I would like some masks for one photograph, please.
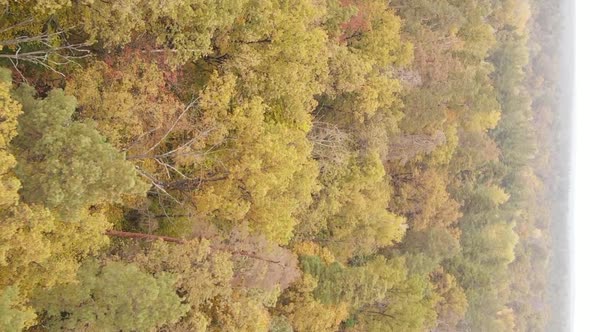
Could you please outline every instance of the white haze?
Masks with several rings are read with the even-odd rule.
[[[589,220],[590,212],[590,158],[588,153],[590,149],[590,87],[590,68],[589,64],[590,54],[590,0],[577,0],[575,13],[576,29],[575,76],[573,134],[572,184],[573,244],[572,298],[573,304],[573,331],[582,332],[590,331],[590,224]]]

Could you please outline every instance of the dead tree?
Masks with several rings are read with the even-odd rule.
[[[400,135],[392,139],[389,145],[389,152],[385,159],[388,161],[398,160],[403,164],[420,154],[425,154],[432,153],[437,147],[446,143],[446,135],[440,130],[431,135],[422,134],[406,135]]]
[[[390,71],[391,75],[402,82],[406,86],[410,88],[416,88],[422,86],[423,82],[422,76],[420,74],[417,70],[407,69],[409,68],[404,68],[392,67]]]
[[[15,69],[20,73],[18,66],[20,62],[25,62],[41,66],[63,76],[65,75],[58,69],[63,66],[73,64],[78,66],[78,60],[92,56],[91,52],[86,47],[89,45],[85,43],[69,43],[66,38],[66,31],[60,31],[51,33],[47,32],[32,36],[22,35],[6,40],[0,40],[0,49],[5,50],[13,50],[8,53],[0,53],[0,59],[5,59],[9,60]],[[19,24],[1,30],[6,31],[18,28],[29,21],[25,21],[25,23]]]
[[[320,121],[315,121],[308,137],[313,145],[313,149],[312,154],[315,159],[320,161],[320,166],[327,164],[332,165],[340,165],[348,161],[351,141],[348,133],[334,124]]]
[[[184,239],[166,236],[142,233],[130,232],[113,230],[109,230],[105,232],[106,236],[130,239],[136,239],[141,240],[154,241],[161,240],[165,242],[180,244],[184,244],[188,242]],[[236,250],[228,246],[210,245],[211,249],[219,251],[224,251],[229,253],[233,255],[242,256],[254,259],[263,261],[269,263],[276,264],[284,267],[283,263],[277,260],[270,259],[260,256],[253,252],[249,252],[245,250]]]

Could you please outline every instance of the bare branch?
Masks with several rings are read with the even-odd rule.
[[[179,180],[161,184],[164,188],[183,191],[192,190],[199,188],[202,183],[220,181],[224,180],[228,178],[228,174],[224,174],[216,177],[206,178],[196,178]]]
[[[202,132],[198,135],[192,138],[186,142],[171,150],[161,154],[155,155],[150,155],[147,153],[136,155],[129,156],[125,159],[130,160],[153,159],[159,158],[163,158],[168,157],[185,148],[188,147],[196,141],[196,140],[205,136],[215,128],[211,128]],[[199,155],[205,155],[211,152],[212,149],[219,146],[219,144],[213,146],[203,153],[199,153]],[[133,143],[133,144],[137,144],[137,141]],[[193,151],[188,154],[194,153]],[[186,153],[180,155],[186,155]],[[142,135],[143,136],[146,134]]]
[[[39,42],[47,45],[45,41],[52,37],[63,35],[65,31],[58,31],[60,32],[49,33],[33,36],[19,36],[13,39],[5,40],[0,41],[0,45],[5,46],[19,45],[21,44],[33,42]]]
[[[106,231],[106,235],[113,237],[130,238],[134,239],[153,240],[162,240],[166,242],[176,243],[181,244],[185,243],[186,241],[182,239],[172,237],[140,233],[111,230]]]
[[[420,154],[426,154],[431,153],[438,147],[446,143],[446,135],[440,130],[431,135],[424,134],[402,135],[397,136],[392,139],[389,145],[389,152],[386,157],[388,161],[396,160],[400,160],[403,165],[409,160]]]
[[[1,30],[0,29],[0,33],[3,33],[16,28],[27,25],[33,22],[35,20],[31,17],[29,18],[24,20],[18,23],[8,27]]]
[[[362,310],[362,312],[365,312],[370,314],[379,315],[390,318],[395,319],[396,319],[396,317],[392,315],[387,314],[382,312],[376,311],[366,310]]]
[[[211,128],[202,132],[197,136],[194,137],[190,140],[181,145],[174,149],[166,152],[160,155],[157,155],[158,158],[165,157],[171,155],[180,150],[186,147],[187,147],[196,141],[196,140],[205,136],[215,128]]]
[[[144,172],[137,166],[136,165],[136,170],[143,176],[148,179],[153,186],[176,202],[177,204],[181,204],[176,198],[167,192],[165,188],[161,185],[159,181],[158,181],[152,176]]]
[[[9,59],[13,67],[23,80],[24,82],[28,84],[28,82],[26,78],[18,68],[18,59],[16,62],[12,59]]]
[[[163,142],[175,127],[180,120],[188,110],[192,108],[198,100],[198,98],[195,98],[186,106],[182,112],[175,120],[171,126],[168,130],[158,142],[149,149],[146,152],[146,154],[152,151],[153,150]]]
[[[161,159],[157,158],[154,159],[161,165],[172,170],[183,178],[186,179],[190,178],[184,174],[181,172],[176,168],[170,164],[162,161]],[[168,176],[170,179],[170,175],[168,171],[167,170]]]
[[[132,239],[151,240],[161,240],[172,243],[183,244],[187,242],[187,241],[183,239],[166,236],[156,235],[141,233],[129,232],[113,230],[109,230],[105,232],[105,234],[112,237],[128,238]],[[233,255],[243,256],[279,265],[285,267],[280,261],[271,260],[257,255],[253,253],[242,250],[233,250],[232,248],[224,246],[220,246],[210,245],[211,249],[219,251],[223,251],[231,253]]]
[[[160,129],[162,127],[158,127],[154,128],[149,131],[142,134],[138,137],[127,147],[123,149],[123,151],[127,151],[131,149],[132,147],[136,145],[140,142],[142,138]],[[131,158],[126,158],[129,159]],[[138,159],[140,158],[135,158]]]
[[[8,40],[0,40],[0,46],[17,46],[16,53],[6,54],[0,54],[0,58],[8,59],[12,62],[17,64],[21,61],[39,65],[63,76],[66,76],[58,70],[58,67],[70,64],[79,65],[76,60],[92,56],[91,51],[85,48],[89,45],[85,43],[68,44],[56,46],[49,43],[50,39],[65,35],[65,30],[52,33],[48,33],[32,36],[21,36]],[[26,52],[21,52],[22,46],[31,43],[35,43],[41,48]],[[10,30],[18,25],[4,29],[3,31]]]

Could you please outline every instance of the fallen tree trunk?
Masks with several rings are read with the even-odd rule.
[[[186,240],[178,238],[166,236],[157,235],[141,233],[131,232],[112,230],[108,230],[105,234],[112,237],[126,238],[130,239],[153,240],[162,240],[166,242],[174,243],[179,244],[183,244],[187,242]],[[246,251],[242,250],[237,250],[237,251],[227,247],[222,247],[211,245],[210,248],[214,250],[230,252],[233,255],[243,256],[263,261],[270,263],[277,264],[284,267],[284,264],[278,261],[268,259]]]

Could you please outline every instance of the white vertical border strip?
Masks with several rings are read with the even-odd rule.
[[[576,0],[575,17],[575,42],[574,103],[572,132],[572,168],[571,187],[573,219],[571,220],[573,227],[573,251],[572,282],[573,288],[571,293],[573,304],[572,312],[573,318],[573,331],[582,332],[590,331],[590,223],[589,219],[590,213],[590,164],[589,160],[590,144],[590,72],[589,68],[590,56],[589,52],[590,36],[590,0]]]

